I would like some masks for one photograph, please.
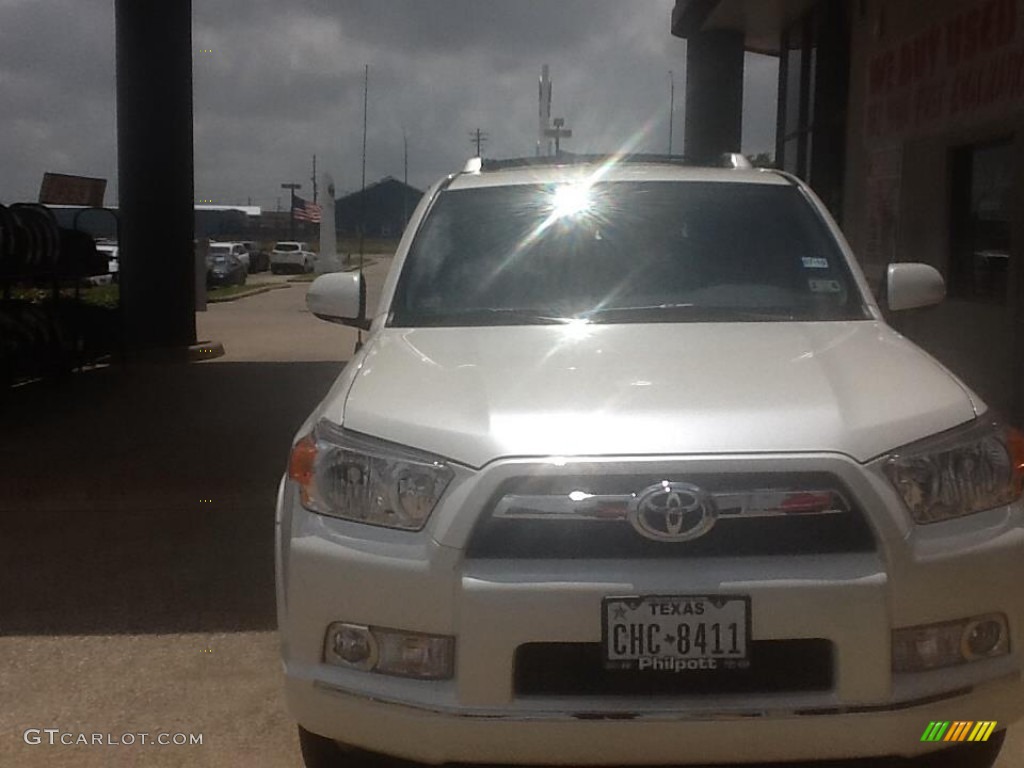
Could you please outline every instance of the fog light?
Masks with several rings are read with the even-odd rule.
[[[454,668],[454,637],[412,633],[340,622],[328,625],[324,645],[324,659],[326,663],[396,676],[435,680],[452,678]]]
[[[1006,654],[1008,647],[1008,633],[1004,617],[1000,615],[993,615],[971,621],[964,630],[962,648],[963,655],[968,660],[973,660]]]
[[[953,666],[977,660],[1007,654],[1009,647],[1009,640],[1006,619],[1002,614],[993,614],[950,622],[906,628],[892,631],[892,667],[894,672],[916,672]]]
[[[377,657],[377,643],[368,627],[344,623],[333,623],[328,628],[325,640],[325,660],[330,663],[346,666],[351,666],[363,669],[372,669]]]

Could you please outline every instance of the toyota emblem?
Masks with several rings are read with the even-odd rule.
[[[629,518],[632,525],[642,536],[653,540],[669,542],[682,542],[696,539],[711,530],[717,519],[717,513],[713,501],[708,493],[689,483],[663,481],[640,492],[631,503]]]

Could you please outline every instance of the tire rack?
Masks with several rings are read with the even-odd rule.
[[[8,206],[0,205],[0,390],[20,381],[38,378],[61,379],[85,364],[85,338],[82,333],[82,304],[80,291],[83,277],[102,273],[92,239],[77,230],[61,229],[52,211],[41,204],[19,203]],[[42,289],[48,291],[48,301],[42,303],[14,297],[14,288]],[[61,286],[73,282],[74,301],[61,297]],[[120,314],[118,310],[117,343],[120,349]]]

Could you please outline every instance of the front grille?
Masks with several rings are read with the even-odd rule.
[[[602,658],[602,645],[595,643],[532,643],[519,646],[515,659],[515,694],[521,696],[686,696],[823,691],[833,688],[833,655],[831,642],[820,639],[794,640],[764,640],[751,642],[750,666],[745,669],[725,669],[672,672],[605,669]]]
[[[850,502],[847,510],[834,514],[764,517],[722,516],[708,533],[686,542],[659,541],[641,536],[627,520],[556,518],[506,519],[493,514],[500,500],[508,494],[541,495],[570,494],[581,489],[590,494],[635,494],[666,479],[660,476],[606,476],[526,477],[507,481],[495,493],[473,531],[466,553],[469,558],[552,559],[738,557],[848,553],[874,551],[875,537],[851,494],[831,473],[808,473],[721,475],[686,475],[683,479],[710,493],[754,491],[761,489],[833,489]]]

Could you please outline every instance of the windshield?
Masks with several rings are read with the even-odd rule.
[[[231,254],[231,246],[227,245],[211,245],[209,250],[210,256],[225,256]]]
[[[300,251],[300,246],[296,243],[279,243],[275,246],[275,250],[280,251]]]
[[[592,185],[527,185],[457,190],[442,193],[418,234],[405,264],[393,306],[391,325],[408,327],[556,323],[575,318],[598,322],[662,322],[868,319],[868,314],[842,254],[821,218],[795,186],[701,182],[611,182]]]

